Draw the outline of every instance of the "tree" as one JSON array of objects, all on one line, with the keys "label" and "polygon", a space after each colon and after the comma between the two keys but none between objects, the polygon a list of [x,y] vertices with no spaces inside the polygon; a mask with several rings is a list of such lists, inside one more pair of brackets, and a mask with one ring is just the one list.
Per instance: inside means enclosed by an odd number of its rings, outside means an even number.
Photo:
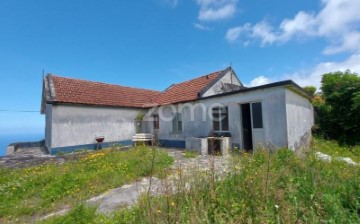
[{"label": "tree", "polygon": [[306,86],[302,88],[310,95],[308,96],[314,97],[317,89],[315,86]]},{"label": "tree", "polygon": [[352,145],[360,143],[360,78],[357,73],[352,73],[349,71],[344,72],[337,72],[324,74],[321,82],[322,86],[321,86],[323,102],[314,105],[317,116],[317,122],[320,127],[321,132],[327,137],[338,140],[342,143],[344,143]]}]

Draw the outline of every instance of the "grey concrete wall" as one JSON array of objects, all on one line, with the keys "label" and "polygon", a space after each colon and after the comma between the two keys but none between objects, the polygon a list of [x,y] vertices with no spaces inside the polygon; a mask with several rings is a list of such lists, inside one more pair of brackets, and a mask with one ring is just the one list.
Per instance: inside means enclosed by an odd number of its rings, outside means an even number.
[{"label": "grey concrete wall", "polygon": [[105,142],[114,142],[118,141],[131,140],[136,131],[134,121],[138,113],[138,109],[116,108],[112,108],[88,106],[68,105],[53,105],[52,110],[51,143],[51,148],[71,146],[90,144],[96,143],[95,136],[105,136]]},{"label": "grey concrete wall", "polygon": [[45,146],[49,149],[51,148],[51,144],[52,128],[52,105],[50,104],[46,104],[45,107]]},{"label": "grey concrete wall", "polygon": [[210,88],[202,95],[204,97],[219,94],[224,92],[222,88],[223,88],[223,84],[226,83],[237,85],[241,85],[239,81],[232,71],[230,71],[220,79]]},{"label": "grey concrete wall", "polygon": [[294,150],[298,150],[303,147],[309,147],[311,136],[311,129],[314,123],[314,118],[313,107],[310,101],[306,98],[300,95],[289,89],[286,89],[286,103],[287,125],[288,147]]},{"label": "grey concrete wall", "polygon": [[[163,106],[159,108],[167,119],[165,120],[160,120],[159,139],[174,140],[184,140],[188,137],[199,137],[208,136],[212,129],[212,121],[208,113],[214,105],[221,103],[228,107],[229,121],[229,130],[232,135],[232,143],[239,144],[242,148],[242,128],[240,108],[241,103],[257,102],[262,101],[264,133],[264,143],[269,143],[277,147],[285,147],[287,144],[286,108],[285,99],[285,87],[275,87],[266,89],[260,90],[207,99],[199,100],[198,103],[202,103],[205,107],[206,115],[203,121],[203,111],[202,107],[198,106],[194,109],[194,119],[191,118],[191,106],[187,107],[183,104],[176,105],[178,111],[180,107],[184,107],[183,114],[183,132],[179,133],[172,132],[172,110],[171,106]],[[197,104],[196,102],[192,102],[191,105]]]}]

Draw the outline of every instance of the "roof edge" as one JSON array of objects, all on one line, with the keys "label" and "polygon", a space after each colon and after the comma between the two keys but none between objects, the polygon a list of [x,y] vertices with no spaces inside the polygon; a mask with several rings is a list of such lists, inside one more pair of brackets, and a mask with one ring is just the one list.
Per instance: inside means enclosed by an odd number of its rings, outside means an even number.
[{"label": "roof edge", "polygon": [[53,102],[55,99],[56,93],[55,95],[55,90],[52,78],[50,74],[47,75],[43,77],[43,82],[41,106],[40,113],[43,114],[45,113],[45,104],[50,103],[48,102]]},{"label": "roof edge", "polygon": [[[49,100],[54,101],[56,101],[56,90],[54,85],[53,76],[50,74],[48,74],[46,78],[47,78],[47,82],[50,96],[49,94]],[[48,99],[47,100],[48,102]]]},{"label": "roof edge", "polygon": [[198,92],[198,98],[200,98],[199,96],[201,96],[208,90],[217,82],[222,78],[230,71],[233,69],[230,67],[225,68],[227,69],[221,70],[221,74],[216,78],[213,80],[206,86],[200,91]]},{"label": "roof edge", "polygon": [[233,70],[230,66],[231,70],[231,71],[236,78],[238,80],[242,87],[246,88],[248,88],[244,86],[244,85],[239,78],[236,73],[235,70]]},{"label": "roof edge", "polygon": [[224,93],[219,94],[206,97],[205,97],[201,99],[206,99],[216,97],[230,95],[238,93],[247,92],[257,90],[270,88],[274,87],[285,86],[291,86],[300,93],[302,93],[303,96],[308,99],[312,99],[311,98],[304,89],[294,82],[295,81],[289,80],[283,80],[285,81],[280,81],[267,84],[253,87],[249,87],[242,89]]},{"label": "roof edge", "polygon": [[77,106],[84,106],[95,107],[112,108],[128,108],[137,109],[141,109],[152,108],[150,107],[145,105],[141,106],[117,106],[113,105],[95,104],[77,103],[68,102],[54,101],[50,101],[46,103],[48,103],[54,105],[60,105]]},{"label": "roof edge", "polygon": [[[247,92],[264,89],[283,86],[286,87],[293,87],[294,90],[296,90],[295,92],[304,97],[310,100],[311,98],[302,87],[301,87],[293,81],[291,80],[283,80],[285,81],[281,81],[267,84],[253,87],[249,87],[242,89],[234,91],[218,94],[196,99],[195,100],[183,101],[174,103],[172,104],[177,104],[182,103],[191,102],[213,98],[219,97],[236,94],[239,93]],[[171,104],[162,104],[158,106],[162,106],[169,105]]]}]

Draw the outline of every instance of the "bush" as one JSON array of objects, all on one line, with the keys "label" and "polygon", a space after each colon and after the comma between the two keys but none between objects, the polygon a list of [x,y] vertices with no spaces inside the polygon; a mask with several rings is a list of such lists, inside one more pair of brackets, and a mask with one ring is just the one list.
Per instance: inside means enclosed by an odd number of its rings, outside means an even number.
[{"label": "bush", "polygon": [[316,133],[328,138],[337,140],[341,143],[352,145],[360,144],[360,78],[358,74],[347,71],[345,72],[339,72],[324,74],[322,78],[322,84],[321,89],[323,95],[313,99],[314,107],[316,115],[316,123],[318,127]]}]

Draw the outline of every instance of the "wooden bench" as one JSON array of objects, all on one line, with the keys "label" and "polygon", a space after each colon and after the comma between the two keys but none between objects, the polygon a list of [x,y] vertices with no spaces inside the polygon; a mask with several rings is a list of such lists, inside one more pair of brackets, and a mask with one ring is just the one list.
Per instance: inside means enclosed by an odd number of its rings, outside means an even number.
[{"label": "wooden bench", "polygon": [[132,140],[136,146],[137,144],[138,143],[145,143],[150,142],[150,143],[153,147],[155,139],[153,134],[143,133],[139,133],[137,134],[132,137]]}]

